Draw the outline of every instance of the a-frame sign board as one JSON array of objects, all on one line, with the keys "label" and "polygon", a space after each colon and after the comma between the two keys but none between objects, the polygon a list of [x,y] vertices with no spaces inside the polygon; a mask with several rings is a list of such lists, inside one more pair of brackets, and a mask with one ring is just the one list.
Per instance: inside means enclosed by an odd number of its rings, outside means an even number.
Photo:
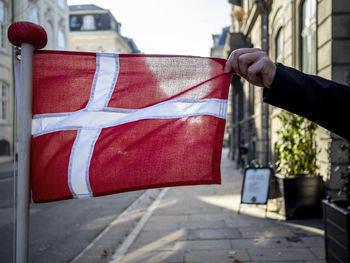
[{"label": "a-frame sign board", "polygon": [[238,215],[240,212],[241,204],[245,204],[264,205],[266,206],[265,211],[265,218],[267,211],[267,206],[269,194],[271,177],[272,177],[272,172],[271,168],[247,168],[244,173],[244,175],[241,192],[241,200],[238,211]]}]

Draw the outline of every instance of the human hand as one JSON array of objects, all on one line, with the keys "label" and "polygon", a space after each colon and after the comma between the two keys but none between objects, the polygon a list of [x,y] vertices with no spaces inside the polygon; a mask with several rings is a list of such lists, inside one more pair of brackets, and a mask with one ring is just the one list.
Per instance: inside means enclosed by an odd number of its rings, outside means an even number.
[{"label": "human hand", "polygon": [[224,70],[225,73],[229,73],[232,72],[242,77],[254,85],[269,88],[271,85],[273,80],[276,73],[276,67],[274,63],[270,60],[265,52],[260,49],[254,48],[241,48],[233,51],[230,55],[226,63]]}]

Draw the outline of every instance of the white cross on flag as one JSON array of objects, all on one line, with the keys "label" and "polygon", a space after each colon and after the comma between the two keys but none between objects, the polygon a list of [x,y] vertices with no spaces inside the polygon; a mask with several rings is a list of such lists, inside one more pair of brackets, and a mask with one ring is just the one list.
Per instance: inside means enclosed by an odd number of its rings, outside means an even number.
[{"label": "white cross on flag", "polygon": [[44,202],[64,199],[89,197],[157,187],[220,183],[220,161],[227,105],[228,89],[231,76],[223,73],[224,59],[196,57],[122,54],[119,55],[54,51],[36,51],[34,55],[33,76],[33,104],[31,177],[32,197],[35,202]]}]

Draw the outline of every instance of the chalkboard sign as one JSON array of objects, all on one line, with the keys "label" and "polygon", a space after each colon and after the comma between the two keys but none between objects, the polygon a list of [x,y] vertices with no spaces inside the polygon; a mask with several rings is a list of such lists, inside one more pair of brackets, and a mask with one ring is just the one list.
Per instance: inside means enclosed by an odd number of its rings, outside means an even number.
[{"label": "chalkboard sign", "polygon": [[272,172],[270,168],[249,168],[245,170],[243,183],[242,187],[241,198],[241,203],[248,204],[267,204],[269,193],[269,188]]}]

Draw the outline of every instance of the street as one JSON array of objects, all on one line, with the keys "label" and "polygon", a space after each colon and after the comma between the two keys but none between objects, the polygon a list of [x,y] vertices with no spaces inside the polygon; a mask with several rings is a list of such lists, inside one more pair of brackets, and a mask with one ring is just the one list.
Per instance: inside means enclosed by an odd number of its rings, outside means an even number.
[{"label": "street", "polygon": [[[132,192],[102,197],[79,200],[70,200],[41,204],[32,204],[30,208],[30,262],[68,262],[72,260],[112,221],[116,218],[141,195],[143,191]],[[0,262],[13,262],[13,240],[14,204],[13,199],[14,185],[14,181],[11,173],[0,173]],[[116,240],[124,238],[124,236],[115,236]],[[127,228],[123,230],[127,233]]]},{"label": "street", "polygon": [[[221,169],[222,185],[209,185],[174,187],[112,195],[104,197],[64,201],[31,205],[30,248],[29,262],[60,262],[81,263],[130,262],[177,262],[209,262],[269,262],[302,262],[325,263],[323,220],[321,219],[285,220],[270,207],[266,216],[264,207],[244,205],[238,215],[242,177],[241,171],[235,168],[234,163],[226,158],[228,152],[225,148],[222,155]],[[0,175],[0,262],[13,262],[13,179],[10,173]]]}]

